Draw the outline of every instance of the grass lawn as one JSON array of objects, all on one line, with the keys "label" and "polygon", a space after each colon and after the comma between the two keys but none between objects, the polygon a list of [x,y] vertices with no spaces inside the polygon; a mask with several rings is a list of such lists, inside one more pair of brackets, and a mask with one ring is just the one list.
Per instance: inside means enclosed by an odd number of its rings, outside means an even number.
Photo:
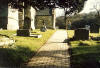
[{"label": "grass lawn", "polygon": [[15,38],[16,43],[15,41],[15,46],[12,48],[0,48],[0,53],[2,54],[6,53],[5,54],[7,61],[9,61],[9,63],[16,64],[20,64],[24,62],[28,62],[26,61],[30,60],[28,59],[32,57],[43,44],[46,43],[46,42],[55,31],[56,30],[48,30],[45,32],[40,32],[38,29],[33,31],[34,33],[35,34],[42,34],[42,37],[41,38],[27,37],[15,36],[16,32],[16,31],[1,30],[0,33],[1,34],[9,36],[13,38],[14,40]]},{"label": "grass lawn", "polygon": [[[76,41],[70,41],[72,53],[71,51],[71,62],[72,68],[100,68],[100,41],[96,41],[89,39],[91,40],[87,40],[83,41],[82,40]],[[71,38],[73,37],[74,33],[74,32],[75,31],[71,30],[66,31],[68,32],[68,37]],[[91,33],[88,35],[95,37],[100,37],[100,34],[95,33]]]}]

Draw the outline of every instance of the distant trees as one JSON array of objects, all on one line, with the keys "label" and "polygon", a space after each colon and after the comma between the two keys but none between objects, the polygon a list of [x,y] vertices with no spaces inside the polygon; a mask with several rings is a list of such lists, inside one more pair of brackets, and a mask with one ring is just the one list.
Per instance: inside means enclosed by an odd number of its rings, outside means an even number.
[{"label": "distant trees", "polygon": [[60,16],[62,17],[57,17],[56,20],[56,26],[60,29],[66,29],[66,24],[64,20],[64,16]]},{"label": "distant trees", "polygon": [[96,24],[100,25],[99,22],[100,24],[100,19],[99,18],[95,16],[95,13],[91,13],[89,14],[77,15],[69,17],[69,19],[71,22],[71,29],[84,28],[86,24],[87,25],[90,25],[94,23],[95,24]]}]

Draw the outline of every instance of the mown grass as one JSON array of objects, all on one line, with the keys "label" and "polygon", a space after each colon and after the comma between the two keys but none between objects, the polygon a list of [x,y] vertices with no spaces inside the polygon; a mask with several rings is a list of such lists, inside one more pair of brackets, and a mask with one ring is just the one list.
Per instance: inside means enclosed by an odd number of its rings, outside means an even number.
[{"label": "mown grass", "polygon": [[14,45],[14,47],[10,48],[0,48],[0,51],[5,53],[6,54],[6,58],[8,62],[9,60],[9,63],[16,64],[18,65],[24,62],[27,62],[37,51],[43,44],[44,46],[44,42],[45,44],[46,42],[55,31],[56,30],[48,30],[45,32],[40,32],[40,30],[36,29],[38,30],[34,30],[33,33],[34,34],[40,34],[43,36],[41,38],[27,37],[16,36],[15,33],[16,35],[16,31],[1,30],[0,33],[1,34],[9,36],[15,40],[16,41]]},{"label": "mown grass", "polygon": [[[71,53],[71,62],[72,68],[100,68],[100,41],[97,41],[89,39],[89,40],[82,41],[82,40],[75,41],[74,39],[74,41],[70,41],[71,49],[72,50]],[[69,30],[67,31],[68,33],[69,38],[73,37],[74,33],[74,31],[73,30]],[[95,37],[100,37],[100,34],[95,33],[91,33],[88,35]]]}]

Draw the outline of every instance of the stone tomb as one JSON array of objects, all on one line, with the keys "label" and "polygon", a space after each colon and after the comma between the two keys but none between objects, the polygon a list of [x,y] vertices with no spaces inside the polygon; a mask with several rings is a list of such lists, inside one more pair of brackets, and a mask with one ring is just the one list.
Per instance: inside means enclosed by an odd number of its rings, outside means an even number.
[{"label": "stone tomb", "polygon": [[74,39],[77,40],[88,40],[89,38],[89,30],[87,30],[83,28],[80,28],[75,30]]}]

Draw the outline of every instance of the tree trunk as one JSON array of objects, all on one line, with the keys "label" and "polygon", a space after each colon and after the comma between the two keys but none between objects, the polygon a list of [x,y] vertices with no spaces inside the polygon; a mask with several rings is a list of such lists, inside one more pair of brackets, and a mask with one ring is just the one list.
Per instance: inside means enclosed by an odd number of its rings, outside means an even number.
[{"label": "tree trunk", "polygon": [[66,26],[66,30],[67,28],[67,24],[66,19],[67,21],[66,12],[65,15],[64,19]]},{"label": "tree trunk", "polygon": [[24,5],[25,5],[24,12],[24,29],[31,29],[31,10],[30,12],[31,8],[31,7],[28,3],[27,5],[27,1]]},{"label": "tree trunk", "polygon": [[[19,22],[19,29],[23,29],[24,25],[24,9],[22,8],[20,8],[18,12]],[[20,5],[24,6],[24,3],[22,2],[18,4],[20,4]]]}]

